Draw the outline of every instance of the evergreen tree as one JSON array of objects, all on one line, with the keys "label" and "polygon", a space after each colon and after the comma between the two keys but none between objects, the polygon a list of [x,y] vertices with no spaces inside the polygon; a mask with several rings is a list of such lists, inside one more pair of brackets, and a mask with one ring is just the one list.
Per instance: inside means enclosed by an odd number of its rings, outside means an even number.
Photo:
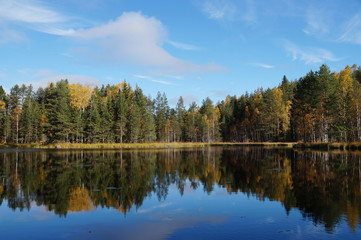
[{"label": "evergreen tree", "polygon": [[185,135],[186,141],[191,142],[197,142],[199,138],[198,136],[199,132],[198,125],[197,125],[199,117],[198,107],[195,102],[192,102],[190,105],[186,114],[185,121]]},{"label": "evergreen tree", "polygon": [[[114,98],[114,121],[116,137],[116,141],[121,143],[125,140],[126,141],[130,141],[131,136],[129,125],[130,127],[130,121],[129,117],[131,113],[131,108],[133,103],[134,93],[129,84],[123,81],[119,86],[118,92]],[[128,137],[125,139],[126,135]]]},{"label": "evergreen tree", "polygon": [[61,80],[55,84],[51,83],[49,87],[45,89],[45,101],[46,115],[47,121],[45,125],[45,129],[47,137],[47,142],[69,142],[70,138],[70,134],[73,128],[73,123],[71,120],[71,113],[69,97],[69,91],[67,87],[69,81],[65,80]]},{"label": "evergreen tree", "polygon": [[140,109],[143,102],[141,90],[137,87],[134,93],[131,103],[129,117],[129,142],[136,143],[140,142],[141,141],[140,137],[141,129],[142,116],[141,115],[141,109]]},{"label": "evergreen tree", "polygon": [[328,142],[330,139],[330,131],[334,126],[334,121],[333,117],[338,111],[338,102],[336,93],[338,86],[338,82],[334,74],[332,74],[326,65],[322,65],[317,73],[311,72],[299,80],[296,90],[292,106],[292,120],[295,136],[295,140],[309,141],[316,142],[314,141]]},{"label": "evergreen tree", "polygon": [[91,96],[89,105],[86,109],[85,113],[86,119],[85,129],[86,139],[87,142],[94,143],[100,142],[102,129],[103,128],[101,119],[100,110],[101,98],[99,94],[99,89],[95,88]]},{"label": "evergreen tree", "polygon": [[212,102],[210,98],[207,97],[204,101],[203,99],[202,105],[199,111],[202,117],[201,118],[200,126],[202,141],[204,142],[208,142],[219,141],[220,139],[220,132],[219,123],[220,113],[218,107],[215,107]]},{"label": "evergreen tree", "polygon": [[10,91],[9,102],[8,101],[9,107],[10,127],[10,133],[9,137],[10,142],[19,143],[20,117],[21,119],[23,98],[26,87],[23,84],[20,88],[19,85],[15,85]]},{"label": "evergreen tree", "polygon": [[[156,124],[157,140],[160,141],[165,141],[169,138],[166,134],[166,128],[169,112],[169,108],[167,98],[164,92],[162,95],[159,91],[155,100],[155,120]],[[168,124],[169,126],[169,121]]]},{"label": "evergreen tree", "polygon": [[140,117],[140,124],[139,141],[142,142],[151,142],[155,140],[156,139],[155,126],[154,117],[152,111],[153,111],[152,102],[152,101],[147,98],[143,93],[141,89],[137,86],[135,90],[135,99],[136,105],[138,109]]},{"label": "evergreen tree", "polygon": [[175,124],[174,129],[175,127],[175,141],[181,141],[181,142],[185,140],[185,123],[186,111],[184,106],[184,102],[182,96],[180,96],[177,103],[175,111],[176,111],[176,115]]},{"label": "evergreen tree", "polygon": [[193,102],[186,111],[182,96],[174,108],[170,108],[165,93],[158,92],[155,100],[145,96],[138,86],[133,90],[125,81],[116,85],[107,85],[93,90],[80,84],[68,84],[67,80],[52,83],[44,89],[40,88],[35,94],[31,86],[14,85],[8,96],[0,85],[0,143],[62,142],[107,142],[112,143],[165,141],[215,142],[220,140],[229,141],[251,141],[255,142],[270,141],[289,141],[289,140],[313,142],[348,141],[361,141],[361,68],[356,65],[348,66],[338,73],[332,73],[326,65],[322,65],[317,72],[311,71],[297,81],[291,82],[284,76],[280,86],[264,90],[260,88],[251,94],[246,93],[240,96],[229,96],[215,106],[209,98],[204,99],[200,108]]},{"label": "evergreen tree", "polygon": [[25,91],[25,97],[24,102],[22,105],[22,112],[20,122],[20,136],[21,142],[26,143],[38,142],[39,140],[40,132],[40,117],[39,113],[40,111],[38,103],[35,98],[32,86],[29,86]]}]

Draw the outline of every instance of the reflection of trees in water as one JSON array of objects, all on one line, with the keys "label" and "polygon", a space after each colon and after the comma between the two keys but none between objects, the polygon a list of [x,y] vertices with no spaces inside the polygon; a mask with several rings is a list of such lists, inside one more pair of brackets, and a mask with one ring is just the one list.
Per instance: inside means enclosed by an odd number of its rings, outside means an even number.
[{"label": "reflection of trees in water", "polygon": [[201,187],[208,193],[212,192],[215,184],[225,187],[229,193],[242,192],[256,197],[260,200],[268,199],[282,202],[287,212],[293,208],[300,209],[304,217],[311,218],[314,222],[323,224],[330,232],[345,216],[352,230],[356,230],[361,221],[361,185],[361,155],[323,152],[294,152],[290,150],[278,149],[274,150],[262,148],[242,148],[234,149],[209,148],[193,150],[133,151],[117,152],[113,151],[25,152],[0,153],[0,205],[6,199],[11,209],[29,209],[31,202],[42,205],[60,215],[66,215],[68,211],[86,211],[98,207],[112,207],[126,214],[133,206],[139,208],[147,196],[154,195],[160,200],[166,199],[170,185],[176,185],[182,195],[188,182],[193,190]]},{"label": "reflection of trees in water", "polygon": [[353,154],[334,154],[327,152],[297,152],[292,170],[295,189],[294,193],[297,200],[296,207],[302,210],[304,216],[311,217],[316,222],[325,224],[326,229],[332,231],[335,225],[341,221],[345,215],[350,226],[354,231],[357,227],[357,221],[361,222],[361,210],[360,206],[361,196],[361,163],[361,155]]}]

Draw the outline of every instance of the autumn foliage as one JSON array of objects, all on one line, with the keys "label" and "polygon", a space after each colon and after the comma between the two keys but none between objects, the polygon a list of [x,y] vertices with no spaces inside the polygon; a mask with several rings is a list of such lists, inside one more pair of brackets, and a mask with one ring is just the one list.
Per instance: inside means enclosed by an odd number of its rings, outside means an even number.
[{"label": "autumn foliage", "polygon": [[311,71],[298,80],[290,81],[284,76],[279,86],[266,89],[259,88],[254,93],[237,96],[227,96],[224,100],[214,104],[210,98],[204,99],[199,107],[195,102],[186,107],[181,96],[174,108],[170,107],[165,93],[160,93],[153,99],[144,95],[143,90],[138,87],[134,89],[125,81],[118,84],[91,88],[78,83],[70,85],[67,80],[61,80],[35,92],[31,86],[14,86],[7,95],[0,85],[0,143],[139,143],[162,142],[274,142],[299,141],[308,142],[352,142],[361,141],[361,68],[355,65],[351,67],[347,66],[339,72],[332,72],[326,65],[322,65],[318,71]]}]

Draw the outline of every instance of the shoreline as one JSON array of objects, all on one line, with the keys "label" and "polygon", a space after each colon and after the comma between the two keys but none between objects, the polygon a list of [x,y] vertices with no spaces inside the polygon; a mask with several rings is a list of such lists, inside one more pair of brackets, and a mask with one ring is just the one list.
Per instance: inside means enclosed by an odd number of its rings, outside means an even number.
[{"label": "shoreline", "polygon": [[231,142],[214,142],[210,143],[198,142],[173,142],[169,143],[165,142],[156,142],[152,143],[93,143],[69,143],[39,144],[35,143],[29,144],[0,144],[0,149],[46,149],[59,149],[57,150],[66,149],[166,149],[170,148],[174,149],[179,148],[194,148],[213,147],[220,146],[218,147],[233,146],[239,146],[270,147],[285,147],[292,148],[295,143],[287,143],[275,142],[253,143]]},{"label": "shoreline", "polygon": [[69,143],[39,144],[35,143],[31,144],[0,144],[0,150],[23,149],[54,149],[58,150],[65,149],[63,150],[78,149],[166,149],[189,148],[218,147],[256,147],[279,148],[307,149],[322,150],[335,150],[348,151],[361,150],[361,142],[343,143],[342,142],[336,143],[314,143],[280,142],[215,142],[211,143],[193,142],[174,142],[170,143],[162,142],[157,142],[153,143],[93,143],[95,144],[87,143]]}]

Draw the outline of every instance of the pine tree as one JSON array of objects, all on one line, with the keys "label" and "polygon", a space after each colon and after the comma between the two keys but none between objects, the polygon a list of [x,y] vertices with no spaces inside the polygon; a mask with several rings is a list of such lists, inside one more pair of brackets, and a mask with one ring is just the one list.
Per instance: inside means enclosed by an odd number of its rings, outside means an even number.
[{"label": "pine tree", "polygon": [[93,143],[97,143],[100,141],[101,137],[101,130],[103,126],[102,125],[100,111],[101,98],[99,94],[99,89],[95,88],[91,96],[90,100],[89,105],[86,109],[84,114],[86,117],[85,128],[86,142]]},{"label": "pine tree", "polygon": [[21,142],[26,143],[38,142],[39,141],[40,121],[40,117],[39,113],[40,111],[38,103],[35,98],[32,86],[29,86],[25,91],[25,95],[24,102],[22,105],[22,112],[20,120],[20,136]]},{"label": "pine tree", "polygon": [[131,103],[129,115],[129,142],[136,143],[140,142],[141,141],[140,137],[141,129],[141,124],[142,118],[141,113],[142,95],[141,90],[137,87],[134,93]]},{"label": "pine tree", "polygon": [[311,72],[299,80],[296,90],[292,106],[292,125],[294,129],[295,136],[295,140],[309,141],[313,142],[317,141],[326,142],[330,141],[331,134],[330,136],[331,131],[335,126],[335,120],[333,116],[339,112],[338,106],[337,91],[339,86],[335,75],[331,73],[329,69],[326,65],[322,65],[317,73]]},{"label": "pine tree", "polygon": [[[123,143],[124,139],[126,141],[130,141],[130,132],[129,134],[130,129],[129,127],[130,121],[129,117],[134,96],[134,93],[129,84],[125,82],[123,82],[119,84],[119,87],[118,92],[115,96],[113,102],[114,100],[114,122],[115,128],[116,138],[118,142]],[[128,136],[126,139],[124,138]]]},{"label": "pine tree", "polygon": [[219,123],[220,113],[218,108],[214,106],[210,98],[207,97],[204,101],[203,99],[202,105],[199,111],[202,117],[201,119],[200,126],[201,131],[202,135],[202,141],[205,142],[211,142],[220,140],[220,132]]},{"label": "pine tree", "polygon": [[69,81],[65,80],[61,80],[55,84],[51,83],[50,86],[45,89],[45,101],[46,115],[47,121],[45,127],[48,142],[69,142],[70,138],[70,134],[73,128],[73,124],[71,116],[71,112],[69,96],[69,91],[67,87]]},{"label": "pine tree", "polygon": [[20,88],[19,85],[15,85],[10,91],[9,102],[9,106],[10,128],[10,133],[9,138],[10,136],[10,142],[17,143],[19,143],[20,123],[21,116],[22,112],[22,106],[24,98],[24,93],[26,88],[23,84]]},{"label": "pine tree", "polygon": [[194,102],[193,101],[190,105],[186,114],[185,121],[185,135],[186,141],[191,142],[197,142],[199,138],[198,136],[199,132],[198,125],[197,125],[199,117],[198,107],[196,103]]},{"label": "pine tree", "polygon": [[152,101],[147,98],[143,93],[141,89],[137,86],[135,90],[135,100],[140,116],[140,124],[139,141],[142,142],[151,142],[155,140],[156,138],[155,127],[155,123],[153,114],[153,110]]},{"label": "pine tree", "polygon": [[157,140],[160,141],[165,141],[170,137],[166,135],[166,128],[169,112],[170,110],[168,104],[167,98],[164,92],[162,95],[159,91],[155,100],[155,120],[156,124]]},{"label": "pine tree", "polygon": [[184,102],[182,96],[180,96],[177,103],[175,111],[176,111],[175,127],[175,133],[176,137],[175,141],[181,141],[181,142],[185,140],[185,125],[186,111],[184,106]]}]

